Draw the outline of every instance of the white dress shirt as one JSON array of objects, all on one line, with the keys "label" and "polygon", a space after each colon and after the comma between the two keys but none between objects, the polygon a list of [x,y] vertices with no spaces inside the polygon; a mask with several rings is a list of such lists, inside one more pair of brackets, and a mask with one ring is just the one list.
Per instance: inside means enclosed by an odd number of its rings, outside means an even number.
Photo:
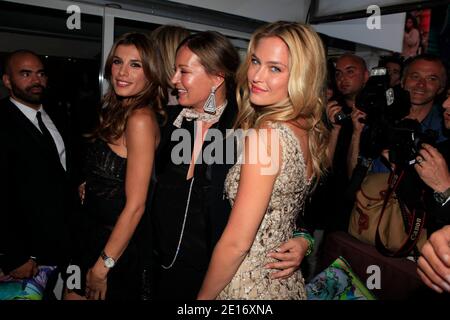
[{"label": "white dress shirt", "polygon": [[42,104],[39,110],[36,110],[23,104],[12,98],[10,100],[33,124],[39,131],[41,131],[39,127],[38,121],[36,116],[38,111],[41,111],[42,120],[50,133],[54,141],[57,148],[61,164],[66,171],[66,154],[64,142],[61,136],[56,127],[51,119],[42,107]]}]

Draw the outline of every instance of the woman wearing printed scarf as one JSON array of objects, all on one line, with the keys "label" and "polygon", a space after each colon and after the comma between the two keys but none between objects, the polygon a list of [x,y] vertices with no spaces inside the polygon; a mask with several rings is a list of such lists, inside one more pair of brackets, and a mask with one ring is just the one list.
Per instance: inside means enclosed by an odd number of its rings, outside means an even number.
[{"label": "woman wearing printed scarf", "polygon": [[[232,129],[237,110],[234,94],[234,76],[239,64],[239,57],[233,46],[227,38],[216,32],[207,31],[188,36],[179,46],[176,53],[175,72],[172,81],[177,91],[179,105],[168,109],[168,118],[166,124],[162,129],[162,140],[157,154],[156,167],[156,185],[151,213],[155,237],[155,251],[159,263],[156,272],[156,285],[153,297],[157,299],[195,299],[205,275],[213,249],[227,222],[231,209],[229,201],[224,196],[224,182],[227,172],[235,162],[234,135],[227,135],[227,129]],[[275,255],[279,262],[268,264],[268,268],[275,269],[272,277],[288,277],[297,269],[304,254],[302,243],[295,238],[279,246]]]}]

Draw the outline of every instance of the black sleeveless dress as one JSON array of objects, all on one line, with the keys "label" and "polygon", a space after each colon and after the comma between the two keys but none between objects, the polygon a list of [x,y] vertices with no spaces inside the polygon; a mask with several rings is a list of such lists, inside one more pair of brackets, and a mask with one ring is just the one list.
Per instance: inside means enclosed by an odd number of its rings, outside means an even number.
[{"label": "black sleeveless dress", "polygon": [[[126,200],[125,191],[125,180],[127,159],[119,156],[110,149],[106,142],[97,139],[90,147],[87,153],[85,170],[86,184],[86,189],[83,214],[83,246],[79,254],[82,273],[83,293],[85,289],[86,272],[94,265],[105,246],[117,220],[125,205]],[[140,257],[135,235],[130,241],[126,249],[116,264],[108,273],[106,300],[138,300],[140,291]]]}]

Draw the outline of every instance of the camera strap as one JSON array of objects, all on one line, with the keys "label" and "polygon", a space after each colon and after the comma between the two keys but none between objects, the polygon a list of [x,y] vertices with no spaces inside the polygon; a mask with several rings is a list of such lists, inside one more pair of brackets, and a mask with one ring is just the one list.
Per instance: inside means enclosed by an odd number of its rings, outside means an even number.
[{"label": "camera strap", "polygon": [[386,248],[381,240],[379,228],[389,200],[393,197],[399,186],[405,174],[405,170],[401,168],[400,172],[391,172],[389,179],[389,186],[386,192],[379,220],[377,226],[377,230],[375,236],[375,243],[377,250],[385,256],[398,257],[407,256],[415,247],[425,223],[425,211],[421,206],[417,206],[410,211],[403,201],[399,198],[397,198],[404,222],[406,237],[402,245],[397,251],[393,252]]}]

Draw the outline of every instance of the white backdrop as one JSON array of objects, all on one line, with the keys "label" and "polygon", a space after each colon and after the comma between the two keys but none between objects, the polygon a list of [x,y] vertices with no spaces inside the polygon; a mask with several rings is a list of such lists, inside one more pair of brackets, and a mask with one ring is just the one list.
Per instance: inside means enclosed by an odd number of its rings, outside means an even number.
[{"label": "white backdrop", "polygon": [[[376,0],[378,1],[370,0],[345,0],[341,1],[331,0],[318,0],[318,6],[316,16],[325,16],[345,13],[363,10],[366,10],[368,6],[375,4],[380,7],[384,7],[394,5],[408,4],[411,3],[420,1],[418,0]],[[431,0],[424,0],[429,1]]]},{"label": "white backdrop", "polygon": [[317,31],[327,35],[333,37],[371,46],[377,48],[401,53],[404,30],[405,13],[398,13],[400,14],[382,15],[380,18],[380,22],[381,29],[369,29],[367,26],[367,18],[332,22],[330,23],[324,23],[313,26]]},{"label": "white backdrop", "polygon": [[195,6],[219,11],[264,21],[270,21],[283,20],[304,22],[306,17],[307,11],[311,0],[173,0],[171,1]]}]

